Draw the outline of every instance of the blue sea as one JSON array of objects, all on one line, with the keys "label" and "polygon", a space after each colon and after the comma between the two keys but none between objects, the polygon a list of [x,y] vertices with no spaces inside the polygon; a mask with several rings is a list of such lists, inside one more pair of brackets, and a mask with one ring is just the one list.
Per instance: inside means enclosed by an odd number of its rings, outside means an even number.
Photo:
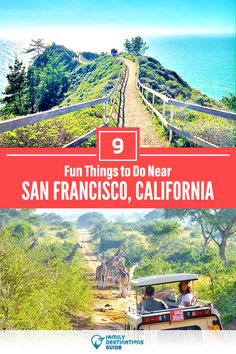
[{"label": "blue sea", "polygon": [[169,36],[165,35],[153,38],[148,38],[147,43],[149,48],[146,54],[156,58],[164,67],[175,70],[179,75],[193,87],[198,89],[212,98],[219,99],[229,94],[236,94],[236,61],[235,35],[205,35],[197,36],[193,35],[183,36],[175,35]]},{"label": "blue sea", "polygon": [[[213,98],[220,99],[224,96],[231,93],[235,95],[235,79],[236,75],[235,56],[235,38],[233,35],[189,36],[178,36],[180,35],[170,36],[163,36],[148,38],[146,40],[149,48],[146,54],[158,59],[164,67],[175,70],[180,76],[192,86]],[[23,50],[28,47],[29,43],[20,42],[0,39],[0,98],[7,83],[6,75],[9,71],[8,65],[13,64],[16,55],[23,60],[26,66],[29,64],[29,55],[23,54]]]}]

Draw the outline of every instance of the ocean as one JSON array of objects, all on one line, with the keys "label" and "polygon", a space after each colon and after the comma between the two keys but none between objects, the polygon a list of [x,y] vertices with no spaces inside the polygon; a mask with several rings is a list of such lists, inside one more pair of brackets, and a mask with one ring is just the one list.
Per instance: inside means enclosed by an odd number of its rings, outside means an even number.
[{"label": "ocean", "polygon": [[[235,79],[236,75],[235,56],[235,37],[232,35],[190,36],[168,35],[149,38],[146,39],[149,48],[146,54],[155,58],[165,67],[174,70],[186,81],[195,88],[200,90],[212,98],[219,99],[229,94],[235,94]],[[22,51],[28,47],[29,43],[20,42],[0,39],[0,98],[7,83],[6,76],[9,70],[8,66],[13,63],[16,55],[24,61],[25,65],[28,65],[30,59],[29,55],[23,54]]]}]

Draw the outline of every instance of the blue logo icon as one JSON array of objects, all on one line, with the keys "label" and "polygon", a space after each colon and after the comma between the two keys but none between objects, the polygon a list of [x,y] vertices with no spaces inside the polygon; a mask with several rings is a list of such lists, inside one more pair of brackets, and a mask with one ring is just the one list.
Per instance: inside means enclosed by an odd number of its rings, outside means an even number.
[{"label": "blue logo icon", "polygon": [[96,349],[98,349],[101,345],[102,343],[105,338],[106,337],[103,337],[99,335],[95,335],[91,338],[91,342]]}]

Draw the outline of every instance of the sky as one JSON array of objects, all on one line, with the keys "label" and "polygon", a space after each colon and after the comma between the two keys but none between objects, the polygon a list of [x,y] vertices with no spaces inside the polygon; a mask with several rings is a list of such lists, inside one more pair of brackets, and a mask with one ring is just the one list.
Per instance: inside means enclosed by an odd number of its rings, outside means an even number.
[{"label": "sky", "polygon": [[50,41],[56,41],[60,40],[75,47],[84,46],[99,45],[105,42],[110,46],[112,42],[119,43],[124,42],[124,38],[136,35],[145,37],[161,34],[168,34],[223,33],[234,33],[235,27],[235,0],[137,0],[40,0],[0,0],[0,38],[6,38],[27,40],[31,38],[42,37]]}]

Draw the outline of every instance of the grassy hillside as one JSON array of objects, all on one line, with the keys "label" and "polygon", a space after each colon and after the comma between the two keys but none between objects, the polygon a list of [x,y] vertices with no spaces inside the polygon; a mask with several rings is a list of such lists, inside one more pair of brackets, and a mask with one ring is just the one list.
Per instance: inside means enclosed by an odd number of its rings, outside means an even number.
[{"label": "grassy hillside", "polygon": [[[198,90],[193,88],[178,75],[175,71],[164,68],[161,63],[151,57],[139,56],[138,58],[139,70],[139,77],[141,82],[145,85],[171,98],[223,110],[229,110],[224,104],[207,96]],[[219,146],[225,147],[230,146],[235,146],[236,138],[235,123],[232,122],[225,119],[221,119],[201,113],[178,108],[174,107],[174,125],[193,134]],[[173,142],[175,146],[191,146],[191,144],[185,139],[175,136]],[[155,107],[162,113],[162,104],[161,100],[155,99]],[[170,106],[166,105],[166,109],[167,119],[170,115]],[[168,137],[168,133],[166,130],[166,134]]]},{"label": "grassy hillside", "polygon": [[[38,112],[86,101],[106,95],[114,86],[123,64],[116,58],[104,54],[100,55],[88,52],[76,53],[60,45],[53,44],[47,47],[41,55],[37,57],[26,71],[23,66],[17,59],[8,76],[9,84],[5,91],[4,105],[0,115],[1,120]],[[0,135],[0,147],[60,147],[95,128],[101,124],[103,114],[101,105],[69,114],[44,122],[31,125]],[[130,54],[122,53],[127,59],[137,60],[139,67],[139,78],[143,84],[171,98],[210,107],[227,110],[224,104],[209,97],[198,90],[194,89],[178,75],[175,71],[166,69],[156,59],[144,56],[134,57]],[[174,125],[221,147],[235,146],[236,138],[235,123],[224,119],[220,119],[201,113],[174,107]],[[173,146],[194,146],[187,140],[174,134],[173,139]],[[165,130],[157,118],[153,118],[154,123],[159,126],[160,133],[164,138],[168,138],[169,131]],[[162,100],[155,98],[155,107],[162,113]],[[166,105],[166,118],[170,120],[170,106]],[[147,99],[152,100],[151,94]],[[82,63],[78,62],[80,57]]]},{"label": "grassy hillside", "polygon": [[[28,69],[28,73],[33,71],[37,85],[34,91],[38,94],[35,98],[35,106],[33,112],[30,111],[30,107],[27,103],[27,93],[31,87],[26,79],[26,87],[23,95],[25,103],[22,107],[20,115],[23,115],[49,109],[53,107],[62,107],[68,105],[86,101],[107,95],[114,85],[122,66],[121,62],[107,55],[93,55],[85,52],[85,56],[94,59],[86,64],[80,64],[78,61],[78,55],[62,46],[53,44],[44,51],[33,63]],[[101,105],[69,114],[53,119],[1,134],[0,139],[0,147],[59,147],[90,131],[102,123],[102,118],[103,114]],[[13,108],[11,103],[7,103],[3,109],[4,119],[15,117],[11,110]]]}]

